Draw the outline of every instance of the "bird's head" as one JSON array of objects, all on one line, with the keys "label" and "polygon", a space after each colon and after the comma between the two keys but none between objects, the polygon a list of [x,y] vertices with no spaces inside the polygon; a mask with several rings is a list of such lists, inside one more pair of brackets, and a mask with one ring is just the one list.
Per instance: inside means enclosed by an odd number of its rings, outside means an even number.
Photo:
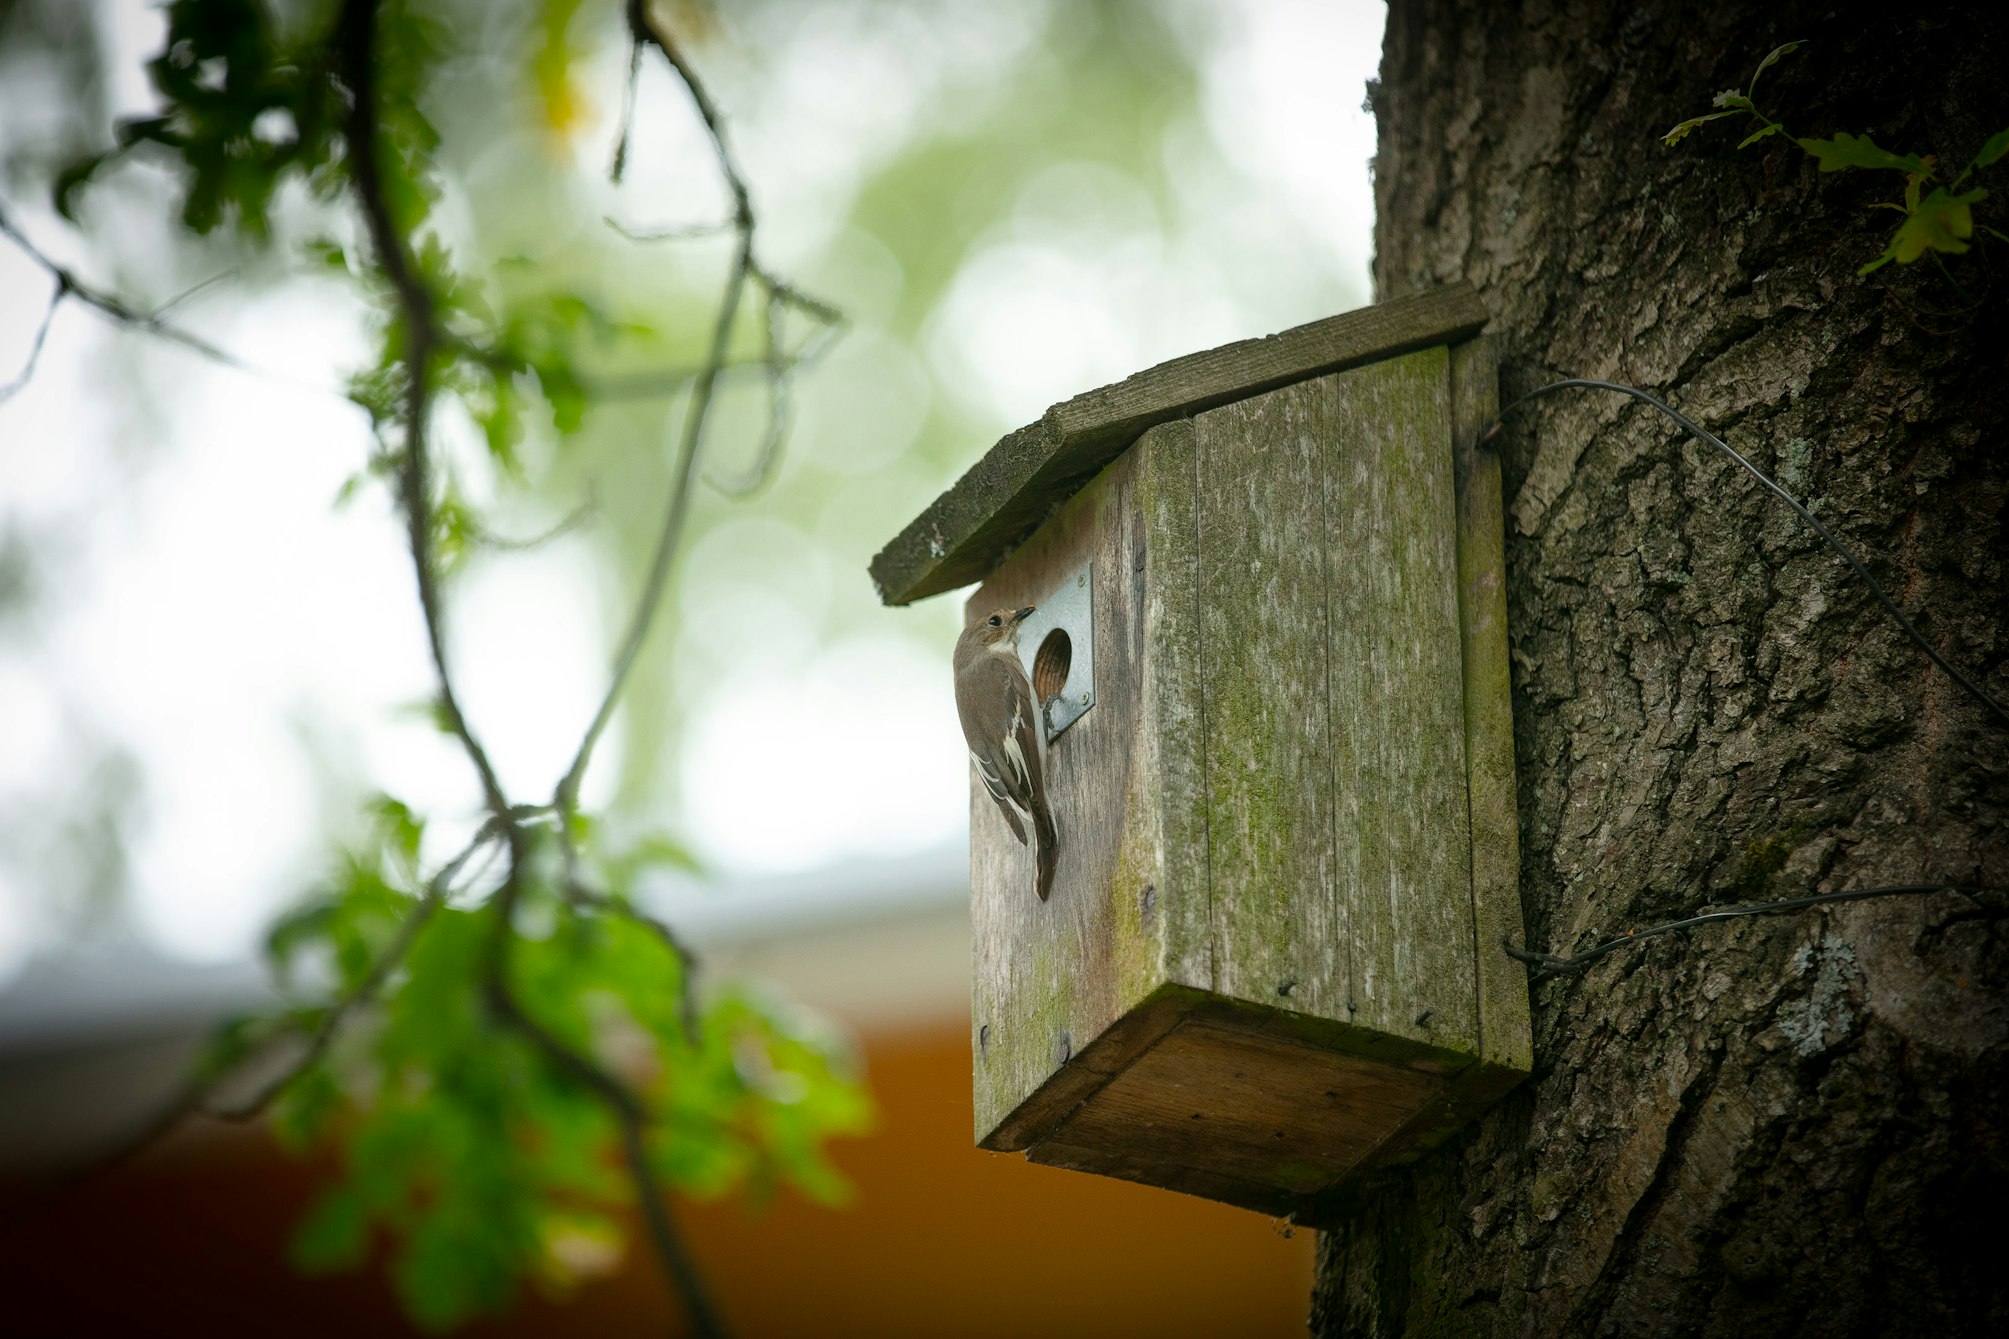
[{"label": "bird's head", "polygon": [[987,647],[1003,644],[1014,645],[1022,622],[1036,610],[1033,605],[1019,608],[993,611],[966,629],[961,636],[965,642]]}]

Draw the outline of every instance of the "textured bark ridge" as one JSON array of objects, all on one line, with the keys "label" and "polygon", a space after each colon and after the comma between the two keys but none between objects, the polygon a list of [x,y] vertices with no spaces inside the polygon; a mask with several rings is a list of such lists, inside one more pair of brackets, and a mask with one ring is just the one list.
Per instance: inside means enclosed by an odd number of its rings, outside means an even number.
[{"label": "textured bark ridge", "polygon": [[[2009,118],[2005,22],[1986,7],[1529,5],[1393,0],[1380,89],[1376,282],[1384,299],[1464,278],[1477,284],[1505,341],[1504,399],[1569,373],[1654,388],[1755,459],[1845,537],[1947,656],[2008,697],[2009,248],[1995,242],[1951,263],[1966,299],[1928,261],[1857,278],[1899,219],[1867,206],[1902,187],[1895,174],[1829,173],[1781,138],[1739,153],[1742,128],[1720,121],[1669,150],[1658,137],[1791,38],[1810,44],[1767,72],[1760,103],[1801,136],[1847,130],[1958,165]],[[1324,1238],[1311,1322],[1317,1335],[2009,1334],[2009,1275],[1997,1242],[2009,1208],[2009,924],[1971,900],[1938,894],[1724,923],[1656,941],[1534,990],[1537,1076],[1454,1143],[1361,1195],[1357,1217]],[[1836,557],[1734,467],[1619,397],[1575,391],[1515,416],[1502,440],[1525,931],[1530,945],[1559,953],[1712,904],[1917,880],[2009,884],[2009,734],[1908,644]],[[1985,180],[2009,206],[2009,173]]]}]

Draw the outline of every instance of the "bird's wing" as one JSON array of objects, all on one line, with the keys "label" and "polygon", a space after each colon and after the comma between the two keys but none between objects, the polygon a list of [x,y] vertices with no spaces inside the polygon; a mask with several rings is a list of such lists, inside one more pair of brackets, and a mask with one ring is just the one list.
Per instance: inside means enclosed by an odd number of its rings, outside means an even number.
[{"label": "bird's wing", "polygon": [[1035,811],[1035,797],[1043,787],[1038,720],[1033,712],[1031,688],[1015,656],[987,654],[959,670],[957,699],[966,741],[985,784],[1006,814],[1021,842],[1026,840],[1015,810],[1029,814]]},{"label": "bird's wing", "polygon": [[1004,815],[1017,840],[1023,845],[1027,839],[1019,814],[1019,807],[1013,803],[1000,775],[994,766],[972,752],[972,759],[976,766],[978,775]]}]

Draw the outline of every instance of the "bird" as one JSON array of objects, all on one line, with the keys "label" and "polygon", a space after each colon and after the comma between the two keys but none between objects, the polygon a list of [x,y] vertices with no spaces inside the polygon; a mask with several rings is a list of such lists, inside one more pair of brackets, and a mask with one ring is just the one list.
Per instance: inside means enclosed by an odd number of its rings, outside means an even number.
[{"label": "bird", "polygon": [[1016,647],[1020,626],[1036,607],[997,610],[968,626],[958,638],[953,657],[956,704],[967,744],[978,774],[1021,845],[1028,841],[1023,819],[1030,818],[1036,839],[1036,893],[1043,903],[1050,896],[1059,853],[1059,841],[1045,786],[1045,732],[1042,716]]}]

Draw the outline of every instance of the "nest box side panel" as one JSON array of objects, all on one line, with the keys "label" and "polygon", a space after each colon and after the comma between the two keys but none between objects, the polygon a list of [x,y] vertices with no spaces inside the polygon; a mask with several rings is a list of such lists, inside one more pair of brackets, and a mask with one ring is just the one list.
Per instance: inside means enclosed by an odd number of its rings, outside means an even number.
[{"label": "nest box side panel", "polygon": [[1193,419],[1198,469],[1197,502],[1205,772],[1217,992],[1244,1000],[1345,1021],[1353,987],[1345,911],[1331,892],[1334,878],[1333,773],[1327,693],[1324,454],[1337,405],[1332,382],[1320,377],[1202,413]]},{"label": "nest box side panel", "polygon": [[1532,1069],[1533,1061],[1526,969],[1498,949],[1503,940],[1526,941],[1518,889],[1519,857],[1504,569],[1504,504],[1499,457],[1476,443],[1498,414],[1498,343],[1485,336],[1452,348],[1451,369],[1459,512],[1458,537],[1459,595],[1464,671],[1464,711],[1472,853],[1471,871],[1481,1056],[1486,1068],[1503,1072],[1485,1085],[1503,1090]]},{"label": "nest box side panel", "polygon": [[[1199,744],[1157,728],[1160,716],[1178,721],[1198,715],[1185,644],[1193,642],[1191,459],[1186,425],[1176,422],[1150,432],[1047,520],[968,601],[966,616],[1037,602],[1092,562],[1094,705],[1049,745],[1046,780],[1061,845],[1052,897],[1043,904],[1035,897],[1032,847],[1018,843],[983,787],[972,782],[973,1061],[976,1140],[992,1149],[1021,1149],[1052,1127],[1175,1022],[1179,1007],[1161,992],[1206,977],[1204,831],[1195,818],[1165,817],[1164,785],[1196,787],[1197,764],[1181,755]],[[1159,1007],[1139,1008],[1157,991]]]},{"label": "nest box side panel", "polygon": [[1478,1044],[1457,559],[1457,530],[1448,351],[1440,346],[1332,377],[1337,406],[1326,445],[1325,491],[1329,653],[1338,885],[1352,933],[1354,1022],[1381,1033],[1476,1057]]},{"label": "nest box side panel", "polygon": [[1332,1046],[1455,1070],[1478,1056],[1478,1043],[1449,357],[1441,346],[1269,392],[1198,416],[1201,642],[1217,990],[1224,996],[1343,1026],[1323,1033]]}]

